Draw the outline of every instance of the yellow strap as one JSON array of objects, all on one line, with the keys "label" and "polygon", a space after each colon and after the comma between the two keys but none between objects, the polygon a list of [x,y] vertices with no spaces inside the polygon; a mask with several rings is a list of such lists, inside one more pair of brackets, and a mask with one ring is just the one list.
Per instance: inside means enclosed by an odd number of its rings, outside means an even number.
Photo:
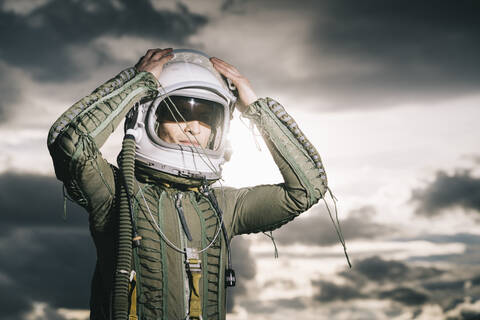
[{"label": "yellow strap", "polygon": [[[202,305],[200,293],[200,280],[202,275],[200,269],[195,269],[195,271],[190,269],[192,280],[192,287],[190,291],[189,315],[190,319],[200,319],[202,314],[202,308],[201,310]],[[201,261],[198,259],[188,259],[189,264],[200,264]]]},{"label": "yellow strap", "polygon": [[[137,290],[136,281],[136,276],[135,274],[131,283],[130,281],[129,287],[129,291],[131,291],[130,301],[130,305],[129,320],[138,320],[137,311]],[[132,287],[133,285],[133,289],[132,291]]]}]

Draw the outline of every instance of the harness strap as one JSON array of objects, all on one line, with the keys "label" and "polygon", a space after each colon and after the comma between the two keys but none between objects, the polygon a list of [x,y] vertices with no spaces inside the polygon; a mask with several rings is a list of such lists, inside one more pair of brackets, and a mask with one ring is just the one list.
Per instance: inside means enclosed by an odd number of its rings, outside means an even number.
[{"label": "harness strap", "polygon": [[129,284],[130,300],[129,316],[129,320],[138,320],[137,311],[137,293],[136,278],[136,274],[132,272],[133,278],[131,278],[131,280]]},{"label": "harness strap", "polygon": [[187,248],[186,268],[189,275],[190,281],[190,295],[188,319],[202,320],[202,304],[200,286],[200,280],[202,276],[201,263],[198,253],[194,250]]}]

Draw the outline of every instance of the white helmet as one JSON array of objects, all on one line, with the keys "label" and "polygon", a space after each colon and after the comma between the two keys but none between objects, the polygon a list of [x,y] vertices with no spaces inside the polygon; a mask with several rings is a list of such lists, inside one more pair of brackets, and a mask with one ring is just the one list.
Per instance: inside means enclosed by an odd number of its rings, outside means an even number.
[{"label": "white helmet", "polygon": [[[236,98],[231,91],[235,87],[229,85],[213,67],[207,55],[198,51],[185,49],[173,50],[174,57],[165,64],[158,80],[160,84],[157,97],[146,101],[142,101],[128,114],[125,129],[136,138],[136,166],[148,174],[179,183],[188,184],[198,184],[204,181],[212,182],[221,178],[221,166],[226,160],[227,143],[226,138]],[[172,122],[179,126],[183,123],[194,120],[200,121],[211,129],[207,145],[203,146],[184,133],[190,143],[170,143],[161,138],[159,127],[162,122]]]}]

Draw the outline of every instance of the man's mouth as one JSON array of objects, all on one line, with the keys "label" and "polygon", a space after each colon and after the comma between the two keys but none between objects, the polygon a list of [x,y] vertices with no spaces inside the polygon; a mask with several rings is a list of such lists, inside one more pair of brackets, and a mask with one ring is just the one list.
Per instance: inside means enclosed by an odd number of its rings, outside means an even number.
[{"label": "man's mouth", "polygon": [[180,139],[179,144],[186,145],[188,145],[197,147],[201,147],[199,146],[201,145],[194,140],[190,141],[186,140],[181,140]]}]

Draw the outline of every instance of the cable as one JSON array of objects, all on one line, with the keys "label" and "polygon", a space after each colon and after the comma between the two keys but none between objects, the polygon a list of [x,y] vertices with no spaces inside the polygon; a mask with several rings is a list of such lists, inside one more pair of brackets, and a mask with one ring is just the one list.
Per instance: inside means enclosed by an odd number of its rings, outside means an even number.
[{"label": "cable", "polygon": [[[159,88],[161,88],[164,93],[160,96],[165,96],[164,100],[168,109],[170,113],[179,127],[187,138],[189,142],[193,148],[200,157],[200,158],[209,168],[212,172],[218,176],[221,174],[215,169],[215,166],[210,159],[205,150],[198,140],[196,136],[192,136],[200,147],[201,152],[199,152],[199,148],[194,144],[190,136],[185,133],[184,128],[182,128],[174,113],[169,105],[167,101],[171,103],[176,112],[180,117],[183,122],[187,123],[186,119],[183,116],[169,96],[166,91],[164,87],[160,84]],[[207,157],[208,163],[207,162],[204,157]],[[158,98],[158,93],[157,96]]]},{"label": "cable", "polygon": [[345,241],[343,236],[338,218],[338,212],[336,202],[337,199],[333,195],[332,191],[327,186],[327,189],[334,203],[335,211],[335,215],[336,223],[333,217],[329,206],[324,196],[322,196],[322,198],[324,202],[333,225],[339,239],[343,247],[345,256],[350,269],[352,267],[347,250]]},{"label": "cable", "polygon": [[[145,205],[152,220],[153,224],[156,228],[161,237],[171,248],[180,253],[186,254],[186,250],[181,249],[176,246],[172,241],[170,241],[162,231],[152,214],[147,202],[146,201],[144,194],[142,189],[137,180],[137,185],[139,188],[140,193],[144,201]],[[205,247],[198,251],[198,253],[201,253],[206,250],[210,248],[216,240],[221,230],[221,226],[223,223],[223,216],[219,217],[216,214],[217,218],[217,222],[220,221],[220,227],[217,227],[217,230],[215,235],[211,242]]]}]

